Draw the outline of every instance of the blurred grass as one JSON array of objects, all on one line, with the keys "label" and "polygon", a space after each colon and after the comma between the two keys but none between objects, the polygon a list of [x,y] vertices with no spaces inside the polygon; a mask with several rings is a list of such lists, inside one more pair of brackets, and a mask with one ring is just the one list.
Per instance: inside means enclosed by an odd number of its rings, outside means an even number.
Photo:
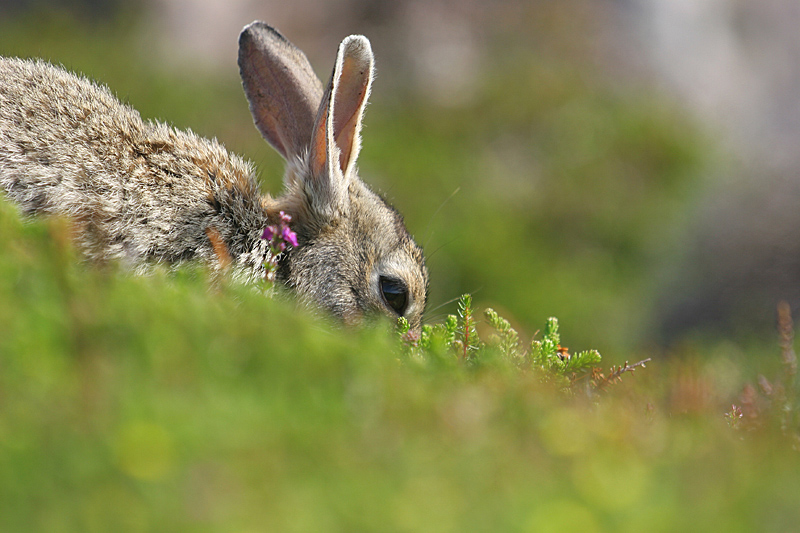
[{"label": "blurred grass", "polygon": [[268,300],[248,289],[209,280],[201,269],[141,277],[84,268],[74,257],[63,220],[22,223],[8,202],[0,202],[0,381],[0,531],[124,531],[787,531],[799,520],[800,466],[790,441],[778,431],[736,432],[721,417],[743,376],[730,372],[731,361],[718,356],[707,362],[661,361],[635,373],[596,401],[566,396],[498,359],[476,367],[402,363],[398,343],[382,328],[346,332],[330,328],[279,300]]}]

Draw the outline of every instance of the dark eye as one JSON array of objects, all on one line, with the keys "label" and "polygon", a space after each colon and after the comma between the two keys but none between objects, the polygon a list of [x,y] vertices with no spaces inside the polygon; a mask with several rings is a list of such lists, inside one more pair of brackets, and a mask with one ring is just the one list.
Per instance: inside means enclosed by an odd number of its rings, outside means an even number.
[{"label": "dark eye", "polygon": [[399,316],[403,316],[407,308],[408,302],[408,291],[405,285],[399,280],[381,276],[379,280],[380,289],[383,297],[388,306],[394,310]]}]

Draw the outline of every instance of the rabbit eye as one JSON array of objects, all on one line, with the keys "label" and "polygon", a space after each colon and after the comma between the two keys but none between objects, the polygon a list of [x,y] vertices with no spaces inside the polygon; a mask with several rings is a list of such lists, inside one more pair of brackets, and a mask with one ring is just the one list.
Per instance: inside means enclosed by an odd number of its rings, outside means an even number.
[{"label": "rabbit eye", "polygon": [[383,297],[387,305],[396,312],[399,316],[403,316],[407,308],[408,302],[408,291],[404,283],[399,280],[381,276],[379,280],[380,289]]}]

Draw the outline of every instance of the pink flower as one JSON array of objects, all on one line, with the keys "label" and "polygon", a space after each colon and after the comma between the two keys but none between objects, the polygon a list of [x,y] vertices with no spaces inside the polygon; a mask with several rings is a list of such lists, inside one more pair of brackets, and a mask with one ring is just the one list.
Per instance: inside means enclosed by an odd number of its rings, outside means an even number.
[{"label": "pink flower", "polygon": [[283,252],[288,244],[294,247],[298,246],[297,234],[291,230],[288,224],[291,220],[291,216],[281,210],[279,224],[266,226],[262,235],[262,239],[267,240],[274,252]]},{"label": "pink flower", "polygon": [[290,244],[294,247],[298,247],[298,243],[296,233],[291,230],[288,226],[283,226],[282,236],[284,241]]},{"label": "pink flower", "polygon": [[280,219],[277,224],[265,226],[262,235],[262,239],[266,240],[270,254],[269,258],[265,260],[264,265],[265,272],[264,279],[271,286],[275,279],[275,275],[279,254],[283,253],[286,249],[288,244],[294,247],[298,246],[297,234],[288,226],[293,217],[281,210],[279,216]]}]

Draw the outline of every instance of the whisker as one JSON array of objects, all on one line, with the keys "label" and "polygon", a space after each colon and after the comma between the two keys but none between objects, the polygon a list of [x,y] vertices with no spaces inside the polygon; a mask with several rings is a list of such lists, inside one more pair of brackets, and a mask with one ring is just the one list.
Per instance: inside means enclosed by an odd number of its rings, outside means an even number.
[{"label": "whisker", "polygon": [[442,303],[438,305],[430,310],[432,312],[437,311],[437,310],[458,300],[459,298],[460,297],[456,297]]},{"label": "whisker", "polygon": [[395,184],[393,183],[391,184],[390,184],[388,189],[384,191],[385,190],[381,190],[381,196],[388,197],[386,198],[390,197],[391,193],[395,186]]},{"label": "whisker", "polygon": [[446,246],[458,240],[458,238],[454,238],[449,241],[445,243],[444,243],[438,247],[432,252],[428,254],[425,255],[428,260],[439,251]]},{"label": "whisker", "polygon": [[442,202],[436,210],[431,216],[426,231],[428,234],[424,241],[424,245],[427,245],[428,241],[432,238],[433,234],[431,227],[435,218],[446,204],[460,191],[461,187],[459,186]]},{"label": "whisker", "polygon": [[[434,312],[441,308],[454,302],[460,299],[460,296],[451,299],[440,304],[430,309],[430,312]],[[481,291],[483,288],[482,286],[474,291],[468,292],[471,294],[475,294]],[[426,318],[429,312],[426,311]],[[437,315],[434,315],[432,318],[436,317]],[[438,315],[443,316],[443,314]]]},{"label": "whisker", "polygon": [[424,324],[429,325],[439,324],[442,323],[442,319],[448,315],[447,313],[440,313],[433,316],[429,317],[426,316],[424,320]]}]

